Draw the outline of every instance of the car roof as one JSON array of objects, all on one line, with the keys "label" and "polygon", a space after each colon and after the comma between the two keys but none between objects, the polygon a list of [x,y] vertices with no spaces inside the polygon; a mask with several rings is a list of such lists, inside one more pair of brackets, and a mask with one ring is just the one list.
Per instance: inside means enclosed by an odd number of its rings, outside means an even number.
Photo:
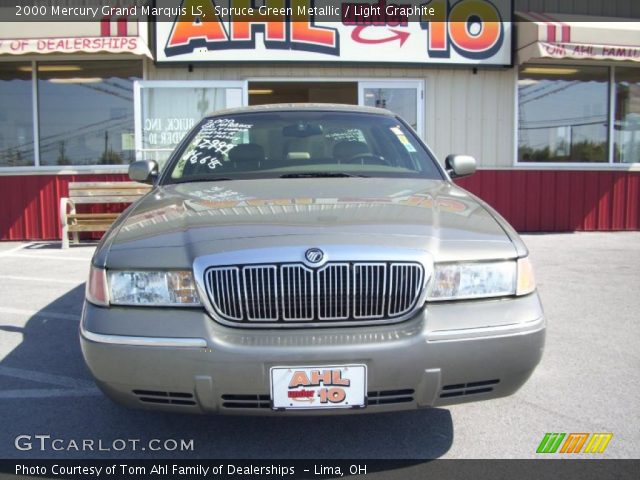
[{"label": "car roof", "polygon": [[247,113],[272,112],[312,111],[346,112],[375,114],[386,116],[396,116],[391,111],[381,108],[354,105],[344,104],[320,103],[283,103],[281,104],[271,104],[225,109],[210,113],[205,117],[214,117],[224,115]]}]

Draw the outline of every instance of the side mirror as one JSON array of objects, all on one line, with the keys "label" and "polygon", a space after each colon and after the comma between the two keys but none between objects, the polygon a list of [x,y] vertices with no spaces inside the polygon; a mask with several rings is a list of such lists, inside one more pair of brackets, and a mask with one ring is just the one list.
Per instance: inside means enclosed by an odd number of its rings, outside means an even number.
[{"label": "side mirror", "polygon": [[445,166],[447,171],[452,178],[457,178],[472,175],[476,170],[476,161],[474,157],[466,155],[453,154],[446,157]]},{"label": "side mirror", "polygon": [[158,165],[155,161],[143,160],[134,162],[129,166],[128,175],[131,180],[143,183],[153,184],[158,175]]}]

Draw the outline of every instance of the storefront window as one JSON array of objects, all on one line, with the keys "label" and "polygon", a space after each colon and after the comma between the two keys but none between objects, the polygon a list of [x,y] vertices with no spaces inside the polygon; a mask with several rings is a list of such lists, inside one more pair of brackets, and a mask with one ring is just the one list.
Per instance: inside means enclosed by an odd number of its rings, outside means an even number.
[{"label": "storefront window", "polygon": [[[208,113],[232,106],[240,106],[242,98],[242,91],[239,87],[230,93],[229,89],[209,87],[197,88],[188,86],[183,88],[173,87],[157,87],[143,88],[141,93],[142,125],[142,152],[145,159],[153,160],[162,165],[187,132]],[[238,101],[230,104],[228,98],[231,93],[235,93]]]},{"label": "storefront window", "polygon": [[622,163],[633,163],[640,162],[640,69],[634,68],[616,68],[615,72],[616,90],[614,130],[614,161]]},{"label": "storefront window", "polygon": [[107,165],[128,164],[135,159],[133,83],[142,77],[141,63],[136,61],[107,61],[91,62],[80,62],[38,63],[38,105],[39,113],[40,165]]},{"label": "storefront window", "polygon": [[608,162],[608,84],[609,70],[605,67],[568,67],[530,66],[521,67],[519,74],[518,89],[519,126],[518,137],[518,162]]},{"label": "storefront window", "polygon": [[29,166],[34,165],[33,123],[31,62],[19,63],[10,63],[0,63],[0,167]]},{"label": "storefront window", "polygon": [[405,88],[392,87],[388,88],[364,88],[364,105],[369,106],[388,109],[397,114],[410,124],[413,129],[418,130],[418,102],[417,100],[418,92],[416,88]]}]

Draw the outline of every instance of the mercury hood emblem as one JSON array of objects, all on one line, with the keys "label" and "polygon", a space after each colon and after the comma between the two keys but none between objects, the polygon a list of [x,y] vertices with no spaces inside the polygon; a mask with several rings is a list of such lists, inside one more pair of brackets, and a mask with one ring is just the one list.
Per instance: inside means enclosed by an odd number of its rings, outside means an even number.
[{"label": "mercury hood emblem", "polygon": [[315,264],[321,262],[324,257],[324,255],[323,251],[317,248],[310,248],[312,249],[308,249],[305,253],[305,258],[306,258],[308,262]]}]

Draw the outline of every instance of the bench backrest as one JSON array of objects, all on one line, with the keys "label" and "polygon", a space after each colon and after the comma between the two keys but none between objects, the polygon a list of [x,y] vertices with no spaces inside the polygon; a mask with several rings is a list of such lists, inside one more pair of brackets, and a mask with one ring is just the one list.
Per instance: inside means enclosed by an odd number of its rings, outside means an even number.
[{"label": "bench backrest", "polygon": [[69,182],[69,198],[73,203],[78,204],[111,203],[131,203],[135,201],[150,190],[152,186],[136,182]]}]

